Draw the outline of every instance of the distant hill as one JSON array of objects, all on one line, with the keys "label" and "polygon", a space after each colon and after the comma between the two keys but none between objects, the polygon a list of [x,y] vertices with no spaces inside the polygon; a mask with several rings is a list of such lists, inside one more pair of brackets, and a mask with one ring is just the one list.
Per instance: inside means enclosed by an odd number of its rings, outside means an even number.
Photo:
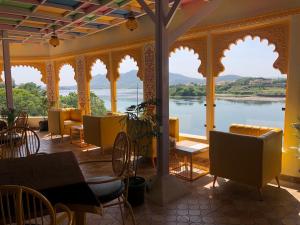
[{"label": "distant hill", "polygon": [[[128,89],[136,88],[137,84],[137,71],[133,70],[123,74],[122,73],[117,83],[117,88]],[[187,84],[193,83],[198,84],[205,84],[205,79],[203,79],[200,75],[199,78],[194,78],[190,77],[180,74],[174,73],[170,73],[170,85]],[[107,80],[105,75],[99,74],[97,75],[92,77],[91,84],[90,82],[91,88],[92,89],[109,89],[110,87],[109,81]],[[235,81],[241,78],[241,76],[235,75],[225,75],[217,78],[216,82],[218,83],[231,82]],[[60,89],[74,89],[77,87],[73,86],[63,86],[65,87],[60,87]],[[138,85],[139,83],[139,87],[142,87],[142,81],[139,80]]]},{"label": "distant hill", "polygon": [[234,82],[235,81],[243,78],[242,76],[236,75],[222,75],[224,76],[220,76],[216,79],[216,83],[230,82]]}]

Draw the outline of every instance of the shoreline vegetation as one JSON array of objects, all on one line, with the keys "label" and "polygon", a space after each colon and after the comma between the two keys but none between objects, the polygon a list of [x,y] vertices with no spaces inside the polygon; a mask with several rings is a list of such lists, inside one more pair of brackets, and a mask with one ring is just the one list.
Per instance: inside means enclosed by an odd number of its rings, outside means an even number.
[{"label": "shoreline vegetation", "polygon": [[[277,102],[283,102],[285,101],[285,97],[273,97],[255,96],[249,96],[231,95],[217,94],[216,93],[215,98],[219,100],[238,101],[261,101],[270,102],[268,101]],[[206,96],[170,96],[171,99],[189,99],[194,100],[205,97]]]},{"label": "shoreline vegetation", "polygon": [[[216,98],[221,99],[229,100],[258,101],[284,101],[286,93],[286,79],[277,79],[255,78],[243,78],[233,81],[217,83],[215,87],[215,92]],[[188,84],[182,84],[170,86],[170,97],[175,98],[181,97],[190,98],[196,97],[197,98],[201,97],[206,96],[206,86],[192,83]]]}]

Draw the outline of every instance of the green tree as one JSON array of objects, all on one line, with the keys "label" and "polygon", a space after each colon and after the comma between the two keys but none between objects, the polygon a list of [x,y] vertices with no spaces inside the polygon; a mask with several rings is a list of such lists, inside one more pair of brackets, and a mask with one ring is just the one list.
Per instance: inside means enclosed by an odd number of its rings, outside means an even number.
[{"label": "green tree", "polygon": [[[106,112],[106,108],[105,108],[103,100],[100,99],[95,93],[91,92],[90,96],[91,106],[92,115],[104,115]],[[78,97],[77,93],[73,92],[71,92],[66,96],[60,96],[60,99],[61,107],[66,108],[77,108],[78,106]]]},{"label": "green tree", "polygon": [[62,108],[77,108],[78,106],[78,97],[77,93],[73,92],[70,92],[68,95],[64,96],[60,96],[60,104]]},{"label": "green tree", "polygon": [[107,111],[104,104],[104,101],[99,98],[94,92],[92,92],[90,93],[91,109],[92,115],[96,115],[98,116],[106,114]]}]

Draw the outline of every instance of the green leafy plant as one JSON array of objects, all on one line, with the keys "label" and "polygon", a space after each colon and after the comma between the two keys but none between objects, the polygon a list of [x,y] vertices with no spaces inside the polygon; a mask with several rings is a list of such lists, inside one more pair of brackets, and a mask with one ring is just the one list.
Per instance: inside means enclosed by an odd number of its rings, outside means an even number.
[{"label": "green leafy plant", "polygon": [[139,157],[142,153],[146,154],[149,149],[149,146],[151,146],[152,138],[158,137],[159,133],[157,119],[156,115],[154,111],[157,104],[155,100],[150,100],[141,103],[137,105],[132,105],[125,110],[127,115],[122,121],[124,128],[126,124],[127,129],[127,133],[129,137],[132,144],[133,156],[133,165],[134,177],[138,176],[137,175],[138,167],[138,161]]},{"label": "green leafy plant", "polygon": [[1,110],[1,117],[7,122],[7,126],[9,127],[13,127],[14,123],[18,113],[15,109],[11,109],[3,108]]}]

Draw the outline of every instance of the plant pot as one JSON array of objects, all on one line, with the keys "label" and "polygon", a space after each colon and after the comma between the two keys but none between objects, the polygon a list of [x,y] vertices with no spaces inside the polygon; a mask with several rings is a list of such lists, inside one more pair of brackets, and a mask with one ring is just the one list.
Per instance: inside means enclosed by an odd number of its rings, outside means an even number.
[{"label": "plant pot", "polygon": [[131,205],[133,207],[138,206],[144,203],[144,199],[146,180],[142,177],[138,177],[138,176],[136,177],[131,177],[129,178],[128,195],[128,201]]},{"label": "plant pot", "polygon": [[42,120],[44,121],[39,121],[39,130],[42,131],[48,131],[48,120]]}]

